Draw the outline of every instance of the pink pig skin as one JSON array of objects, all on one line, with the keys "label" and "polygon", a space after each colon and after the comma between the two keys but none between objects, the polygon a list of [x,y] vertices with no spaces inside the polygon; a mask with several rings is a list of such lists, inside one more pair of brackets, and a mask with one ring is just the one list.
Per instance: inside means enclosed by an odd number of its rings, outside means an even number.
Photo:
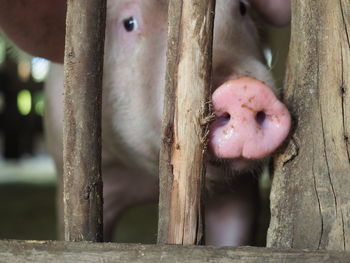
[{"label": "pink pig skin", "polygon": [[[275,97],[277,93],[269,70],[265,65],[256,28],[250,16],[250,11],[254,7],[268,22],[281,25],[288,23],[290,16],[290,0],[217,0],[216,7],[213,50],[213,105],[217,118],[210,126],[209,159],[207,172],[206,225],[206,243],[213,245],[228,245],[232,246],[252,244],[258,208],[258,189],[257,178],[263,162],[284,141],[290,126],[290,117],[286,107]],[[132,206],[143,203],[156,202],[158,197],[158,158],[165,78],[168,0],[108,0],[103,85],[103,108],[102,133],[103,154],[102,158],[104,187],[104,240],[111,240],[113,231],[123,211]],[[59,63],[63,62],[66,2],[62,0],[44,0],[10,1],[4,0],[0,9],[0,28],[22,48],[33,55],[45,57]],[[53,63],[46,87],[45,129],[49,148],[55,160],[58,174],[62,175],[63,67]]]}]

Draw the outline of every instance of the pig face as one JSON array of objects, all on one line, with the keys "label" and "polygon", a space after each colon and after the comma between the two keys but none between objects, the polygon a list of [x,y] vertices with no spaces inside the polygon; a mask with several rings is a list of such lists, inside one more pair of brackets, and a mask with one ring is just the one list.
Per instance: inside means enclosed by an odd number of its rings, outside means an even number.
[{"label": "pig face", "polygon": [[162,101],[165,71],[166,34],[167,26],[167,1],[120,1],[110,0],[108,4],[106,36],[104,75],[103,81],[104,87],[104,106],[103,111],[107,116],[103,131],[110,131],[111,135],[103,137],[109,142],[105,144],[111,146],[111,150],[126,162],[136,158],[139,166],[148,171],[155,172],[157,167],[162,110]]},{"label": "pig face", "polygon": [[[165,81],[167,18],[167,10],[168,2],[160,0],[140,1],[121,1],[109,0],[108,5],[104,76],[104,131],[110,134],[104,137],[105,143],[122,160],[126,162],[136,158],[139,167],[156,175],[157,167]],[[243,0],[217,0],[214,34],[213,55],[213,94],[220,93],[223,98],[230,92],[217,92],[230,81],[244,76],[249,78],[247,82],[241,81],[243,86],[252,79],[259,80],[265,91],[253,91],[249,97],[267,96],[265,90],[274,90],[274,85],[270,73],[265,65],[259,45],[259,37],[255,26],[250,16],[250,2]],[[215,166],[223,160],[233,170],[243,171],[251,164],[252,160],[260,159],[272,152],[284,139],[289,128],[288,113],[284,108],[283,113],[287,119],[283,124],[285,128],[280,137],[274,145],[260,154],[243,154],[243,148],[239,153],[231,154],[226,152],[234,152],[235,144],[247,144],[246,140],[256,142],[252,133],[248,139],[235,139],[229,146],[232,150],[225,148],[224,152],[217,149],[227,142],[227,133],[236,133],[233,129],[223,128],[227,115],[232,119],[236,117],[226,112],[231,109],[222,109],[231,104],[241,104],[235,108],[242,108],[245,102],[236,101],[246,99],[243,91],[240,99],[231,94],[232,100],[217,103],[218,99],[214,100],[214,109],[218,118],[211,126],[210,138],[211,162]],[[254,118],[259,113],[264,122],[266,118],[265,112],[266,106],[257,106]],[[242,125],[242,121],[227,121],[231,126]],[[272,98],[269,103],[274,103],[278,99]],[[234,86],[225,89],[231,90],[238,88]],[[269,96],[274,97],[273,92],[269,91]],[[280,115],[271,113],[272,118]],[[250,106],[246,104],[248,112]],[[251,128],[256,129],[257,124]],[[261,141],[265,139],[260,136]]]},{"label": "pig face", "polygon": [[[157,200],[158,183],[157,178],[148,174],[158,175],[158,158],[165,78],[168,0],[108,0],[103,86],[102,133],[103,154],[102,165],[104,180],[104,235],[106,240],[110,240],[113,228],[122,211],[135,204]],[[252,6],[267,20],[278,25],[286,24],[290,17],[290,0],[217,0],[214,33],[212,95],[213,108],[216,118],[210,126],[209,142],[210,158],[209,174],[218,176],[216,182],[221,181],[226,172],[247,171],[248,167],[258,167],[250,164],[267,156],[280,145],[286,136],[290,125],[289,112],[274,96],[274,85],[259,48],[259,36],[250,16]],[[34,55],[45,57],[56,62],[63,63],[64,26],[66,6],[64,0],[34,0],[24,4],[20,1],[3,1],[0,11],[0,26],[10,38],[26,51]],[[236,176],[235,189],[225,186],[207,199],[206,210],[206,228],[207,244],[220,245],[247,245],[256,213],[255,205],[256,183],[250,176]],[[52,72],[47,84],[46,95],[45,123],[48,142],[60,173],[62,162],[63,81],[62,66],[54,64]]]},{"label": "pig face", "polygon": [[[214,34],[213,57],[213,104],[217,119],[210,127],[209,144],[213,162],[225,159],[233,170],[244,170],[247,166],[247,160],[260,159],[272,152],[283,140],[289,128],[289,114],[267,90],[274,90],[273,83],[269,72],[266,68],[260,51],[258,34],[250,16],[251,6],[256,8],[266,19],[277,24],[285,24],[290,18],[290,0],[217,0]],[[114,153],[118,160],[127,163],[132,159],[143,170],[156,174],[157,168],[165,76],[167,13],[168,0],[108,0],[107,17],[103,102],[103,145],[106,150]],[[43,56],[58,62],[63,62],[64,24],[65,0],[36,0],[25,8],[16,2],[6,1],[0,15],[0,26],[18,45],[34,55]],[[51,111],[54,121],[47,121],[49,129],[55,129],[57,134],[62,133],[57,120],[62,114],[53,114],[62,111],[62,102],[53,101],[53,106],[47,112]],[[249,97],[242,92],[236,93],[232,90],[249,88]],[[55,92],[48,90],[53,95],[61,94],[62,90],[57,87]],[[244,81],[232,82],[239,77],[249,77]],[[278,130],[273,123],[286,128]],[[268,95],[269,100],[256,100]],[[11,22],[13,17],[19,18],[16,23]],[[242,112],[240,118],[235,112]],[[261,81],[254,84],[254,79]],[[243,127],[239,132],[236,127]],[[267,105],[275,105],[271,109]],[[251,129],[245,124],[250,123]],[[264,134],[270,134],[268,138]]]}]

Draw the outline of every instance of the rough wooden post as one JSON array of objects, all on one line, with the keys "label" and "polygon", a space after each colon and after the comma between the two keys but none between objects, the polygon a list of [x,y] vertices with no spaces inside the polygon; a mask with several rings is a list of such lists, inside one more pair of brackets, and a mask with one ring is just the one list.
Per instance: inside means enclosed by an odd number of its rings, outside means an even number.
[{"label": "rough wooden post", "polygon": [[103,57],[106,8],[106,0],[68,0],[65,57],[65,69],[64,128],[64,210],[65,240],[70,241],[78,241],[82,240],[95,241],[102,241],[102,207],[103,203],[102,196],[101,159],[101,112]]},{"label": "rough wooden post", "polygon": [[169,6],[168,53],[164,114],[161,144],[160,167],[160,195],[158,237],[158,243],[185,244],[200,244],[203,234],[203,229],[201,201],[201,192],[203,188],[205,170],[203,162],[206,144],[211,76],[212,41],[213,29],[215,0],[204,1],[198,0],[171,0]]},{"label": "rough wooden post", "polygon": [[332,1],[304,0],[293,0],[292,5],[292,32],[284,98],[294,117],[294,129],[290,140],[284,152],[275,157],[275,172],[271,197],[271,210],[272,216],[268,236],[268,246],[275,247],[350,250],[350,147],[349,143],[350,127],[350,43],[349,39],[350,21],[350,2],[346,0]]}]

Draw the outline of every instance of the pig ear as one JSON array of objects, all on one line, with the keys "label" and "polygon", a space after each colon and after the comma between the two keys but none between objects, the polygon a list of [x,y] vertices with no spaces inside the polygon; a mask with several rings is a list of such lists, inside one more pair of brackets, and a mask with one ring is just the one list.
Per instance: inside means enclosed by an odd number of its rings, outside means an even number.
[{"label": "pig ear", "polygon": [[0,30],[3,30],[8,37],[22,49],[30,54],[46,58],[56,62],[63,62],[64,52],[65,26],[66,0],[37,0],[15,1],[1,1],[0,16]]},{"label": "pig ear", "polygon": [[263,18],[268,22],[274,25],[279,26],[283,26],[287,25],[290,21],[291,17],[291,5],[290,0],[250,0],[252,5],[253,5]]}]

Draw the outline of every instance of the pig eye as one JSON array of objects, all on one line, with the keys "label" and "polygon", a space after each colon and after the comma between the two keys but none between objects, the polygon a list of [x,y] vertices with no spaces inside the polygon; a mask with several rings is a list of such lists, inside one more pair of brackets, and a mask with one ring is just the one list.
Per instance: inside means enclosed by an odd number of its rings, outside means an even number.
[{"label": "pig eye", "polygon": [[131,32],[136,29],[138,28],[138,24],[136,19],[134,17],[130,17],[128,18],[123,20],[123,23],[124,27],[127,32]]},{"label": "pig eye", "polygon": [[243,16],[247,13],[247,9],[246,4],[241,1],[240,0],[239,5],[240,14]]}]

